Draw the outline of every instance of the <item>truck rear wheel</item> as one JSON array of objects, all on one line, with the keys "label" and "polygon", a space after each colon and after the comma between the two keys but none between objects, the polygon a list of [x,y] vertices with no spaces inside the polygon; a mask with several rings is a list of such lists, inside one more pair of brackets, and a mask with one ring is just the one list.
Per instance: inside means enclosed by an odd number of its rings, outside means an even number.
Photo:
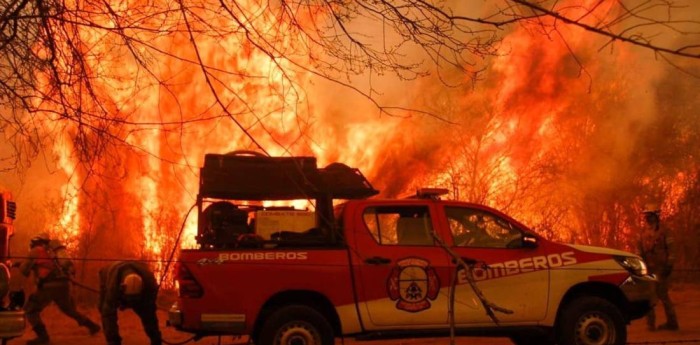
[{"label": "truck rear wheel", "polygon": [[558,334],[559,344],[584,345],[623,345],[626,343],[627,331],[625,321],[619,309],[612,303],[602,298],[590,296],[586,296],[577,299],[569,303],[562,312],[561,317],[558,323]]},{"label": "truck rear wheel", "polygon": [[259,345],[333,345],[334,339],[332,327],[323,315],[314,309],[303,305],[290,305],[273,312],[265,322],[261,329],[259,337]]}]

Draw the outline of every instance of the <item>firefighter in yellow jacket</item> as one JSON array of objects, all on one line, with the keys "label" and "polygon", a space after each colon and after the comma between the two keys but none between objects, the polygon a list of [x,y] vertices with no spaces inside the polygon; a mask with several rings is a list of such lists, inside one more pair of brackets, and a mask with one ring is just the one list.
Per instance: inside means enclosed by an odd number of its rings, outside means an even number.
[{"label": "firefighter in yellow jacket", "polygon": [[40,314],[51,302],[55,302],[62,312],[73,319],[81,326],[86,327],[91,335],[99,332],[100,327],[84,315],[77,311],[74,301],[70,294],[70,285],[69,276],[60,267],[52,256],[49,247],[50,240],[48,234],[42,233],[31,239],[30,246],[30,251],[27,259],[21,263],[20,268],[22,275],[26,277],[33,272],[36,283],[36,291],[30,295],[24,307],[27,319],[37,336],[36,338],[28,341],[28,345],[49,344],[49,337],[45,326],[41,319]]},{"label": "firefighter in yellow jacket", "polygon": [[649,330],[678,330],[679,328],[674,306],[669,296],[669,279],[674,267],[675,259],[675,253],[674,242],[666,227],[661,224],[660,219],[660,211],[659,207],[653,204],[647,204],[643,212],[645,219],[645,226],[642,232],[639,244],[640,255],[644,259],[648,266],[649,272],[655,274],[658,280],[655,287],[657,296],[663,305],[667,322],[657,327],[656,326],[656,316],[653,308],[647,317],[647,325]]}]

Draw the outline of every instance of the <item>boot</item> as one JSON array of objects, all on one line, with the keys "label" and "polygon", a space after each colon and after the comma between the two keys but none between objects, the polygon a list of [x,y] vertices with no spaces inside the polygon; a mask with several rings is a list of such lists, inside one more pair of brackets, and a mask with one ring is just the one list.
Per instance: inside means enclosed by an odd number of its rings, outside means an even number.
[{"label": "boot", "polygon": [[101,330],[100,326],[90,320],[89,320],[85,323],[84,327],[88,328],[90,336],[91,335],[93,335],[97,333]]},{"label": "boot", "polygon": [[37,335],[38,336],[34,339],[29,340],[25,343],[28,345],[42,345],[49,344],[50,340],[48,334],[44,325],[40,324],[32,328]]},{"label": "boot", "polygon": [[666,323],[659,326],[658,329],[661,330],[666,330],[675,331],[679,330],[678,320],[672,303],[667,297],[664,304],[664,308],[666,316]]},{"label": "boot", "polygon": [[655,324],[655,315],[654,311],[651,311],[647,316],[646,320],[647,322],[647,329],[648,331],[653,332],[657,330]]}]

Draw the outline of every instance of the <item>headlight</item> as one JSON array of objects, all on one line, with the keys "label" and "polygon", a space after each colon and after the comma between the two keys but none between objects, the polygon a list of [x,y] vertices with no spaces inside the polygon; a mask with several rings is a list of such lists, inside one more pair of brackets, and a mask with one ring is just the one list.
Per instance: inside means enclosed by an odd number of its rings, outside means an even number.
[{"label": "headlight", "polygon": [[647,267],[645,263],[642,259],[638,257],[628,256],[614,256],[617,263],[634,275],[640,276],[644,276],[648,274]]}]

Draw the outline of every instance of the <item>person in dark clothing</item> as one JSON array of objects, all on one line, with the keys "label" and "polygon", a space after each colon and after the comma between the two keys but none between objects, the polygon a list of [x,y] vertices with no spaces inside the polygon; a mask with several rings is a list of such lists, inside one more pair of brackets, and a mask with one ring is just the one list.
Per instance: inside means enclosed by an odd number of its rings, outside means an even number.
[{"label": "person in dark clothing", "polygon": [[667,322],[656,327],[656,315],[653,308],[647,316],[647,327],[649,331],[662,330],[670,330],[674,331],[679,329],[678,319],[675,310],[674,306],[669,295],[670,279],[675,261],[675,247],[673,238],[666,227],[661,224],[660,219],[660,211],[658,206],[654,204],[648,204],[643,211],[645,218],[645,226],[642,232],[639,244],[640,255],[645,261],[648,266],[649,272],[655,274],[657,281],[655,285],[655,293],[663,305]]},{"label": "person in dark clothing", "polygon": [[122,339],[119,334],[117,312],[124,309],[131,308],[140,318],[145,332],[149,338],[151,345],[162,345],[162,340],[156,313],[156,301],[158,286],[154,275],[144,263],[132,261],[120,261],[100,269],[100,302],[99,307],[102,319],[102,324],[106,340],[108,345],[122,345]]},{"label": "person in dark clothing", "polygon": [[41,319],[40,314],[51,302],[55,302],[63,313],[77,321],[80,326],[86,327],[91,335],[99,332],[100,327],[84,315],[77,311],[74,301],[70,293],[70,277],[56,263],[48,246],[50,240],[48,234],[42,233],[31,239],[29,257],[20,264],[20,271],[25,278],[33,271],[37,287],[36,291],[30,295],[24,307],[25,313],[28,321],[37,335],[35,339],[27,341],[28,345],[49,344],[49,337],[45,326]]}]

